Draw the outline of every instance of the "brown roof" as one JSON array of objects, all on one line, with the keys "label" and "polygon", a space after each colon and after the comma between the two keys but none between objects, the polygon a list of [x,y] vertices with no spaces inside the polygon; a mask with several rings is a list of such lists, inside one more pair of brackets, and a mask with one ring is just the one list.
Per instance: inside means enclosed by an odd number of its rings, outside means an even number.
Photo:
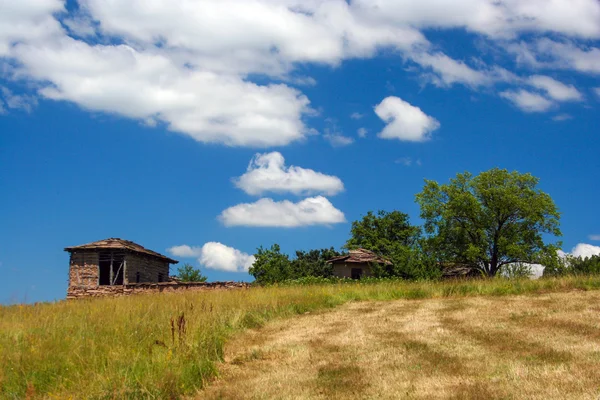
[{"label": "brown roof", "polygon": [[109,238],[77,246],[67,247],[63,250],[70,252],[74,252],[80,250],[89,250],[112,249],[119,249],[137,253],[139,253],[159,258],[170,263],[175,264],[179,262],[161,254],[145,248],[138,244],[131,241],[118,238]]},{"label": "brown roof", "polygon": [[384,258],[377,255],[373,252],[365,249],[359,248],[360,249],[350,250],[349,254],[342,256],[336,257],[327,261],[327,263],[343,262],[348,263],[368,263],[372,262],[376,263],[381,264],[391,265],[392,263],[388,260]]}]

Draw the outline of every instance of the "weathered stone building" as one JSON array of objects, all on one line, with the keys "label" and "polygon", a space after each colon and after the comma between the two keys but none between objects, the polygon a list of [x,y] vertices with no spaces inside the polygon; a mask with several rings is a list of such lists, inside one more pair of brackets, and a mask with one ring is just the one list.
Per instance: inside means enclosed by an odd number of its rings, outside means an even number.
[{"label": "weathered stone building", "polygon": [[359,279],[364,276],[365,277],[371,276],[372,274],[371,268],[373,264],[392,265],[390,261],[383,258],[368,250],[360,248],[361,249],[350,250],[349,254],[328,260],[327,263],[331,263],[333,267],[333,276],[343,278]]},{"label": "weathered stone building", "polygon": [[70,255],[69,280],[69,288],[91,288],[101,286],[108,286],[125,285],[137,283],[155,283],[169,281],[169,266],[178,262],[159,253],[149,250],[134,242],[117,238],[110,238],[86,244],[64,248]]}]

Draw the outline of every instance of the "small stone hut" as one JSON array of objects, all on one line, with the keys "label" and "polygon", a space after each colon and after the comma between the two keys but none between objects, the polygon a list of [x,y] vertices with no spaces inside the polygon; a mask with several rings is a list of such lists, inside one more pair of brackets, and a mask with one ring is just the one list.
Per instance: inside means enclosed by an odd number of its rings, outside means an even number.
[{"label": "small stone hut", "polygon": [[333,265],[333,276],[341,278],[346,278],[359,279],[364,276],[367,277],[372,275],[371,267],[374,263],[384,265],[391,265],[391,262],[377,255],[371,251],[365,249],[359,248],[360,249],[350,250],[348,255],[336,257],[327,261],[327,262]]},{"label": "small stone hut", "polygon": [[108,286],[125,285],[135,283],[155,283],[169,281],[169,266],[179,262],[163,255],[145,248],[131,241],[118,238],[109,238],[102,240],[77,246],[67,247],[64,250],[70,253],[69,281],[69,288],[90,288],[100,286]]}]

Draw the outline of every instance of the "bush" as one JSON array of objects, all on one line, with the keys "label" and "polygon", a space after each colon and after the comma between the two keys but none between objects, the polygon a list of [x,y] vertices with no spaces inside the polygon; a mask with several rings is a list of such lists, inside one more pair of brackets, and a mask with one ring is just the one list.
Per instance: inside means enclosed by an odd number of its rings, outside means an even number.
[{"label": "bush", "polygon": [[504,265],[501,269],[501,276],[510,279],[517,279],[530,278],[533,272],[531,266],[523,263],[514,263],[512,264],[508,264]]},{"label": "bush", "polygon": [[183,282],[205,282],[207,279],[207,277],[202,275],[201,271],[199,269],[195,269],[191,264],[187,263],[178,268],[178,272],[177,277]]}]

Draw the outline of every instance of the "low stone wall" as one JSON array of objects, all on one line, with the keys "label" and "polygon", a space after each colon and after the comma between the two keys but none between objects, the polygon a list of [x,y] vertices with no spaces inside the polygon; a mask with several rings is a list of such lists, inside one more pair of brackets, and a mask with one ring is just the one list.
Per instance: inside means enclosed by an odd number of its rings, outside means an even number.
[{"label": "low stone wall", "polygon": [[252,284],[245,282],[241,282],[226,281],[222,282],[190,282],[186,283],[182,282],[146,283],[130,284],[115,286],[97,286],[93,287],[75,286],[68,287],[66,299],[75,299],[95,297],[105,297],[109,296],[114,297],[138,294],[168,292],[196,291],[207,290],[218,290],[241,289],[249,288]]}]

